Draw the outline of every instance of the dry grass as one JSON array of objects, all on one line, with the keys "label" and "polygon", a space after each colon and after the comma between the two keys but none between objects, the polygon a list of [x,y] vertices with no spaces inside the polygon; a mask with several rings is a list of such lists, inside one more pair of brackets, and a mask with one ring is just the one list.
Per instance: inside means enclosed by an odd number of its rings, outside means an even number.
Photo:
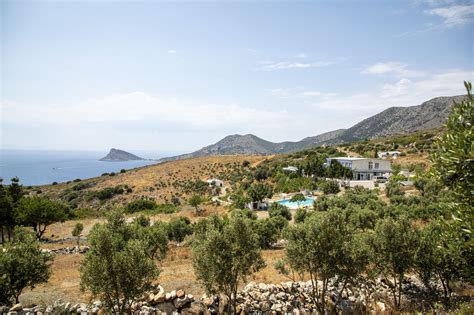
[{"label": "dry grass", "polygon": [[[214,177],[219,177],[219,174],[228,172],[236,165],[241,165],[243,161],[249,161],[253,167],[272,156],[236,156],[214,156],[172,161],[130,170],[123,174],[119,173],[114,176],[102,176],[81,181],[81,182],[95,184],[87,191],[97,191],[109,187],[114,187],[118,185],[127,185],[133,189],[134,192],[116,196],[110,200],[106,201],[105,205],[124,205],[135,199],[143,197],[153,198],[159,203],[166,203],[170,202],[171,196],[176,194],[182,195],[181,191],[172,185],[172,183],[199,179],[204,180]],[[66,189],[70,189],[78,183],[73,182],[68,184],[49,185],[39,187],[44,195],[56,198]],[[92,201],[84,201],[79,205],[82,207],[98,207],[105,206],[96,200]]]},{"label": "dry grass", "polygon": [[[21,296],[20,301],[25,305],[45,303],[52,303],[58,299],[73,303],[89,302],[91,299],[89,295],[80,291],[80,280],[79,267],[84,257],[84,255],[74,254],[72,255],[57,255],[52,265],[52,274],[47,284],[40,285],[32,290],[26,289]],[[159,278],[159,283],[164,287],[167,292],[182,288],[187,292],[199,297],[204,293],[204,289],[200,285],[195,277],[192,265],[192,256],[190,247],[171,247],[165,260],[159,265],[162,270],[161,274]],[[247,280],[250,281],[271,283],[278,283],[282,281],[287,281],[288,279],[280,275],[274,270],[273,266],[276,261],[283,257],[284,253],[283,250],[264,250],[262,253],[267,266]]]}]

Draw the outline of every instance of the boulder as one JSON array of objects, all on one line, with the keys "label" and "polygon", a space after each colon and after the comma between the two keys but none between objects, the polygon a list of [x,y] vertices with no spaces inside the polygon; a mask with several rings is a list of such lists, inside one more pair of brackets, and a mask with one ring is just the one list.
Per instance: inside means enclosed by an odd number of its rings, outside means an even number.
[{"label": "boulder", "polygon": [[262,291],[266,291],[268,290],[268,286],[266,284],[262,283],[261,282],[258,286],[261,292]]},{"label": "boulder", "polygon": [[153,300],[149,300],[152,305],[164,302],[166,299],[166,294],[164,288],[160,286],[158,286],[158,290],[159,289],[157,293],[153,295]]},{"label": "boulder", "polygon": [[22,310],[23,308],[22,304],[21,303],[17,303],[19,304],[16,304],[8,310],[10,311],[8,312],[17,312]]},{"label": "boulder", "polygon": [[163,313],[168,314],[174,314],[172,313],[176,312],[176,308],[172,302],[165,302],[161,303],[156,306],[155,305],[155,309]]},{"label": "boulder", "polygon": [[203,315],[206,313],[206,309],[204,305],[201,303],[197,302],[193,302],[187,307],[182,309],[181,312],[182,315]]},{"label": "boulder", "polygon": [[181,289],[177,291],[176,292],[176,297],[179,298],[183,298],[185,295],[185,291]]},{"label": "boulder", "polygon": [[215,297],[213,296],[208,296],[207,294],[203,294],[202,297],[202,302],[205,306],[209,306],[213,304],[215,300]]},{"label": "boulder", "polygon": [[375,310],[378,312],[384,312],[386,309],[385,304],[382,302],[379,301],[375,303]]},{"label": "boulder", "polygon": [[179,309],[183,308],[186,304],[191,303],[192,301],[188,296],[184,296],[184,297],[174,299],[173,303],[176,308]]}]

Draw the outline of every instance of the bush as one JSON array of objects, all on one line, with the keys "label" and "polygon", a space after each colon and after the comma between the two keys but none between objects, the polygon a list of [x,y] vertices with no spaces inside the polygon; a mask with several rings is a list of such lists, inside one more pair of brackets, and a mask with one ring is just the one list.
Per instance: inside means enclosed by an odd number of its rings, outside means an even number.
[{"label": "bush", "polygon": [[300,223],[304,222],[304,221],[307,216],[307,210],[302,208],[298,208],[296,211],[295,216],[295,223]]},{"label": "bush", "polygon": [[159,204],[155,206],[155,207],[152,211],[153,213],[166,214],[170,214],[175,213],[179,211],[179,208],[172,204]]},{"label": "bush", "polygon": [[268,210],[269,216],[272,217],[281,216],[285,218],[289,221],[293,218],[292,217],[290,210],[285,206],[276,202],[271,204]]},{"label": "bush", "polygon": [[145,210],[149,210],[154,208],[156,207],[156,203],[155,201],[141,198],[142,199],[137,199],[131,202],[125,207],[125,211],[128,213],[133,213]]},{"label": "bush", "polygon": [[83,190],[91,187],[95,185],[92,183],[90,183],[82,182],[77,184],[72,187],[72,190],[77,191]]},{"label": "bush", "polygon": [[105,200],[113,198],[116,195],[125,193],[124,192],[124,188],[120,185],[113,187],[108,187],[98,191],[94,193],[94,197],[98,198],[100,200]]},{"label": "bush", "polygon": [[275,222],[269,218],[264,219],[255,221],[254,227],[253,228],[257,236],[259,245],[261,249],[266,249],[270,248],[272,244],[276,242],[280,233],[280,231]]},{"label": "bush", "polygon": [[19,302],[18,298],[23,290],[28,287],[32,289],[38,284],[47,282],[50,275],[49,263],[53,258],[48,254],[43,252],[40,248],[33,235],[19,228],[15,228],[15,241],[5,243],[0,251],[0,303]]},{"label": "bush", "polygon": [[191,222],[188,218],[184,217],[178,217],[170,220],[167,224],[167,230],[168,238],[169,240],[173,240],[178,242],[182,242],[187,235],[191,235],[193,233],[193,229],[191,223]]},{"label": "bush", "polygon": [[337,181],[330,180],[328,181],[324,181],[321,185],[321,190],[322,190],[324,194],[336,194],[340,192],[340,190],[339,185]]}]

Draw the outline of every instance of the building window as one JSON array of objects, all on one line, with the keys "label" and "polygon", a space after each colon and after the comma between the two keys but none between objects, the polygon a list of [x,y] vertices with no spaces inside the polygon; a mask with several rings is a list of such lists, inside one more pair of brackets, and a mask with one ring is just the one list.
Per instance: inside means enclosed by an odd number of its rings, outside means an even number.
[{"label": "building window", "polygon": [[379,169],[379,163],[375,163],[375,169]]},{"label": "building window", "polygon": [[368,169],[371,170],[373,169],[373,162],[368,162]]}]

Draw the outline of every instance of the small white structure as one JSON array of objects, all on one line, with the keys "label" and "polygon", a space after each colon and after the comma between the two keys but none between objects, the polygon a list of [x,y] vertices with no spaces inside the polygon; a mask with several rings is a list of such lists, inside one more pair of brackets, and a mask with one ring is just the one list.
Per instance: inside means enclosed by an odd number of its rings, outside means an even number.
[{"label": "small white structure", "polygon": [[286,166],[288,167],[283,167],[282,170],[286,172],[296,173],[298,170],[298,168],[294,166]]},{"label": "small white structure", "polygon": [[398,158],[400,156],[401,152],[399,151],[382,151],[377,153],[378,157],[384,159],[390,157],[394,159]]},{"label": "small white structure", "polygon": [[353,174],[352,180],[372,180],[374,177],[381,176],[389,177],[392,172],[390,160],[385,160],[372,158],[350,157],[334,157],[332,158],[327,158],[325,165],[328,166],[330,165],[332,160],[336,160],[343,166],[348,168],[352,170]]},{"label": "small white structure", "polygon": [[269,206],[269,203],[266,201],[262,201],[260,202],[250,202],[247,204],[247,208],[251,210],[268,210]]},{"label": "small white structure", "polygon": [[223,181],[218,179],[212,178],[213,179],[209,179],[206,181],[209,185],[210,186],[217,187],[221,187],[222,189],[223,185]]}]

